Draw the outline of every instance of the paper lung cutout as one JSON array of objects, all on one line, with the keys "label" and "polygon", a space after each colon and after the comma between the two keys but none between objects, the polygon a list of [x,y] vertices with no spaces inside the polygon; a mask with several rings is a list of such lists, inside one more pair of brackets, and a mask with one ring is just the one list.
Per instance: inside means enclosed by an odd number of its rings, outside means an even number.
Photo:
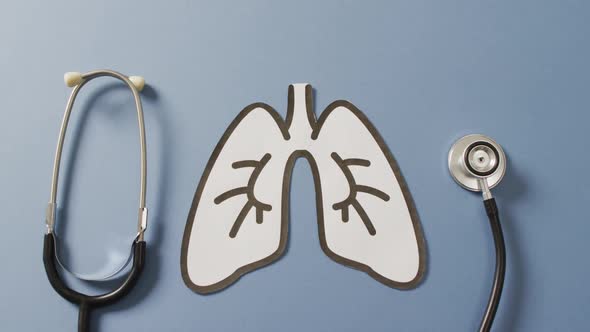
[{"label": "paper lung cutout", "polygon": [[335,101],[316,119],[312,106],[312,90],[309,84],[296,84],[289,87],[287,116],[285,121],[272,107],[262,103],[253,104],[245,108],[230,125],[213,152],[196,191],[183,237],[181,261],[182,276],[188,287],[199,293],[211,293],[227,287],[244,274],[273,262],[283,254],[288,237],[289,195],[292,168],[299,157],[306,158],[311,167],[315,183],[317,217],[321,247],[328,256],[339,263],[364,271],[377,280],[391,287],[406,289],[415,287],[422,277],[425,267],[424,239],[410,194],[391,154],[375,129],[361,111],[347,101]]}]

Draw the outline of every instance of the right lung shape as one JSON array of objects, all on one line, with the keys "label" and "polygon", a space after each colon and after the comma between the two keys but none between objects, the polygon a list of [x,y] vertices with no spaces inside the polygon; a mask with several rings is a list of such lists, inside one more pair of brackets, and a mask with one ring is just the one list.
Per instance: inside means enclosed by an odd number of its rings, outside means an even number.
[{"label": "right lung shape", "polygon": [[225,288],[246,273],[270,263],[279,258],[285,250],[288,230],[289,192],[293,164],[300,157],[306,158],[311,166],[315,182],[319,232],[321,247],[326,254],[337,262],[364,271],[377,280],[389,286],[402,289],[415,287],[423,275],[425,256],[422,232],[411,198],[394,159],[377,132],[362,112],[347,101],[337,101],[330,105],[317,121],[312,109],[311,86],[305,83],[289,86],[289,105],[285,121],[268,105],[259,103],[251,105],[242,111],[226,131],[212,154],[196,191],[183,238],[181,264],[183,279],[190,288],[200,293],[210,293]]}]

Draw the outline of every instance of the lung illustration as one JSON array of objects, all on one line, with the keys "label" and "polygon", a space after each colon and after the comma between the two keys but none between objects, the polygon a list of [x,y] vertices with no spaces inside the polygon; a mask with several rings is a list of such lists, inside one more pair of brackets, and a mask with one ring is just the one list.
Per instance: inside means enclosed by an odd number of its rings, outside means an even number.
[{"label": "lung illustration", "polygon": [[278,259],[284,252],[288,236],[289,212],[289,194],[293,165],[298,158],[305,158],[310,164],[315,182],[317,219],[321,248],[331,258],[337,262],[365,272],[380,282],[394,288],[407,289],[416,287],[424,274],[425,266],[424,238],[411,196],[393,157],[376,130],[361,111],[347,101],[335,101],[316,119],[312,106],[312,87],[307,84],[289,85],[287,117],[283,119],[274,109],[264,103],[255,103],[245,108],[230,125],[214,150],[196,190],[183,237],[181,259],[182,276],[188,287],[201,294],[218,291],[230,285],[246,273],[269,264]]}]

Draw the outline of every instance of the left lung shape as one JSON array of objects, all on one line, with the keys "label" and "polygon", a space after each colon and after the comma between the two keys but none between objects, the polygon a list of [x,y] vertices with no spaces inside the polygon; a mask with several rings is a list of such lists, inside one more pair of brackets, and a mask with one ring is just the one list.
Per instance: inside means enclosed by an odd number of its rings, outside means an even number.
[{"label": "left lung shape", "polygon": [[326,254],[337,262],[364,271],[377,280],[389,286],[402,289],[415,287],[423,275],[425,264],[424,239],[411,197],[395,161],[378,133],[365,116],[351,103],[344,101],[333,102],[317,120],[313,111],[311,85],[297,84],[289,87],[287,118],[283,120],[270,106],[258,103],[249,106],[241,112],[228,128],[212,154],[196,191],[183,238],[181,264],[183,279],[190,288],[199,293],[211,293],[227,287],[244,274],[268,264],[279,258],[285,250],[288,230],[289,194],[292,167],[299,156],[307,159],[313,172],[321,247]]}]

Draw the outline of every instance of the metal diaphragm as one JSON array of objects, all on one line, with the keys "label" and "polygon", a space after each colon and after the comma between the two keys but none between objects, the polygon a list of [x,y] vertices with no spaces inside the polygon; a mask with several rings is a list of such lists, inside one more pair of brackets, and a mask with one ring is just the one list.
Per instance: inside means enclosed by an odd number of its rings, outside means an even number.
[{"label": "metal diaphragm", "polygon": [[451,175],[456,182],[464,188],[468,190],[478,192],[482,191],[479,182],[485,178],[490,189],[496,186],[502,179],[506,170],[506,157],[503,150],[500,145],[490,138],[486,136],[477,134],[473,134],[462,137],[454,143],[449,152],[448,159],[448,165]]}]

